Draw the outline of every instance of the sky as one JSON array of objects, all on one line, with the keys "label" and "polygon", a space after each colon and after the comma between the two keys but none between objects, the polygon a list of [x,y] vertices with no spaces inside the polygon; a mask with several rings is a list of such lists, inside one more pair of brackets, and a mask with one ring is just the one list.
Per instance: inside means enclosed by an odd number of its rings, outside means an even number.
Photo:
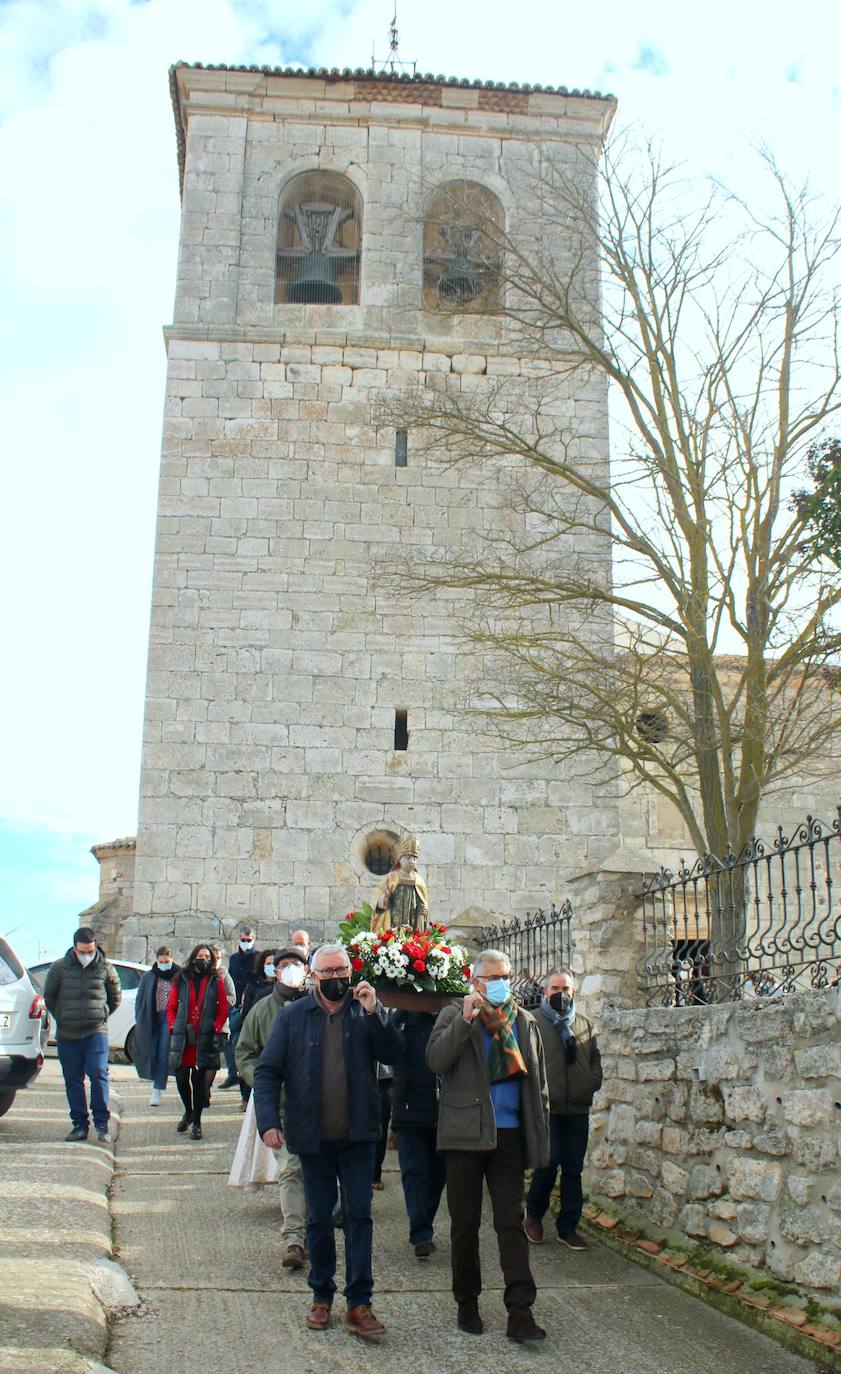
[{"label": "sky", "polygon": [[[0,0],[0,436],[3,665],[0,675],[0,926],[26,962],[61,952],[69,944],[78,912],[98,897],[98,867],[89,846],[136,831],[142,719],[165,364],[161,329],[171,319],[179,225],[176,150],[167,74],[171,62],[358,67],[386,54],[392,0],[114,0]],[[836,0],[802,0],[796,7],[773,0],[711,0],[701,9],[685,0],[606,0],[588,7],[562,0],[520,0],[515,9],[496,0],[398,0],[400,55],[432,74],[577,87],[616,94],[621,124],[640,124],[701,179],[712,173],[750,196],[757,144],[767,143],[787,171],[837,199],[841,111],[841,7]]]}]

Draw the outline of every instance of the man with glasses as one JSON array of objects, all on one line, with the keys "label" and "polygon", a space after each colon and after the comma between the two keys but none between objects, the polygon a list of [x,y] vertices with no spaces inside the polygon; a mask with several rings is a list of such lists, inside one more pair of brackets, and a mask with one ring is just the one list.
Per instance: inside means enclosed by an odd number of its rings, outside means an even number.
[{"label": "man with glasses", "polygon": [[503,952],[491,949],[478,954],[473,970],[472,988],[461,1004],[448,1004],[439,1014],[427,1046],[427,1066],[442,1079],[436,1146],[445,1159],[448,1204],[451,1218],[452,1288],[458,1306],[457,1327],[472,1335],[482,1335],[484,1328],[478,1305],[481,1288],[479,1240],[484,1182],[488,1184],[505,1287],[504,1300],[508,1315],[506,1336],[520,1343],[544,1340],[546,1332],[535,1322],[532,1312],[536,1289],[530,1266],[523,1207],[525,1169],[546,1167],[549,1153],[549,1104],[542,1041],[534,1017],[515,1003],[510,986],[510,962]]},{"label": "man with glasses", "polygon": [[[311,961],[312,990],[278,1017],[254,1072],[253,1087],[257,1127],[266,1146],[279,1151],[285,1142],[289,1152],[300,1157],[308,1215],[307,1240],[311,1266],[308,1281],[314,1297],[305,1323],[314,1332],[329,1328],[335,1285],[336,1255],[333,1216],[341,1183],[345,1245],[346,1330],[365,1338],[379,1338],[386,1329],[372,1312],[372,1206],[375,1147],[381,1128],[375,1064],[397,1062],[403,1054],[403,1040],[388,1020],[372,986],[364,981],[351,989],[351,963],[344,945],[327,943],[317,950]],[[280,1122],[281,1089],[285,1089],[285,1112]]]}]

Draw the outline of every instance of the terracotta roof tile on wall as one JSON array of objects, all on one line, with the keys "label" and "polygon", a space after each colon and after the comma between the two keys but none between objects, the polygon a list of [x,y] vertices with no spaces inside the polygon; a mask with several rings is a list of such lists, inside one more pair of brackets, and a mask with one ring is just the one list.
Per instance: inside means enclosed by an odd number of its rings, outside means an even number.
[{"label": "terracotta roof tile on wall", "polygon": [[170,68],[170,90],[174,108],[180,177],[183,183],[185,140],[177,82],[177,72],[182,69],[228,72],[251,72],[273,77],[288,77],[314,80],[325,83],[354,83],[358,98],[368,101],[388,101],[439,106],[443,103],[442,94],[444,87],[478,91],[477,107],[482,110],[515,113],[528,113],[530,93],[566,96],[616,104],[614,95],[591,90],[539,84],[506,83],[419,73],[411,74],[365,69],[307,68],[191,63],[179,61]]}]

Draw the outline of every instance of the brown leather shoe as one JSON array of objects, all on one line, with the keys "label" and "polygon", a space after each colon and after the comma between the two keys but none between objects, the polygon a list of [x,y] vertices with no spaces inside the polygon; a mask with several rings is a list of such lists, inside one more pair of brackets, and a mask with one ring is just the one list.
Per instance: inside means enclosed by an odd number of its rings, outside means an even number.
[{"label": "brown leather shoe", "polygon": [[284,1252],[281,1259],[282,1267],[289,1269],[296,1270],[301,1269],[305,1263],[305,1253],[303,1247],[296,1243],[290,1243]]},{"label": "brown leather shoe", "polygon": [[588,1249],[587,1242],[575,1231],[569,1233],[559,1234],[557,1239],[560,1243],[577,1252],[583,1252]]},{"label": "brown leather shoe", "polygon": [[309,1329],[316,1331],[323,1331],[328,1329],[331,1323],[331,1309],[330,1305],[323,1303],[313,1303],[306,1317],[306,1324]]},{"label": "brown leather shoe", "polygon": [[370,1306],[362,1304],[348,1308],[346,1318],[346,1330],[368,1339],[376,1339],[383,1335],[385,1331],[384,1324],[376,1318]]},{"label": "brown leather shoe", "polygon": [[527,1216],[524,1222],[524,1230],[530,1243],[539,1244],[543,1242],[544,1238],[544,1231],[541,1221]]}]

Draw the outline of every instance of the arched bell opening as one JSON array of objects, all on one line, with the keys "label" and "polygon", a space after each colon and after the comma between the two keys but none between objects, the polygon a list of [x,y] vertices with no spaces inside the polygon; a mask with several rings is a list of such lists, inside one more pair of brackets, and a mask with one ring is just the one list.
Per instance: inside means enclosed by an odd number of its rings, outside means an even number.
[{"label": "arched bell opening", "polygon": [[423,305],[426,310],[465,313],[493,313],[500,306],[501,232],[505,223],[501,202],[489,189],[477,183],[464,180],[445,183],[434,191],[428,203],[424,226],[424,270]]},{"label": "arched bell opening", "polygon": [[362,225],[362,199],[354,184],[338,173],[311,171],[294,176],[284,188],[280,200],[277,243],[275,304],[355,305],[359,302],[360,256]]}]

